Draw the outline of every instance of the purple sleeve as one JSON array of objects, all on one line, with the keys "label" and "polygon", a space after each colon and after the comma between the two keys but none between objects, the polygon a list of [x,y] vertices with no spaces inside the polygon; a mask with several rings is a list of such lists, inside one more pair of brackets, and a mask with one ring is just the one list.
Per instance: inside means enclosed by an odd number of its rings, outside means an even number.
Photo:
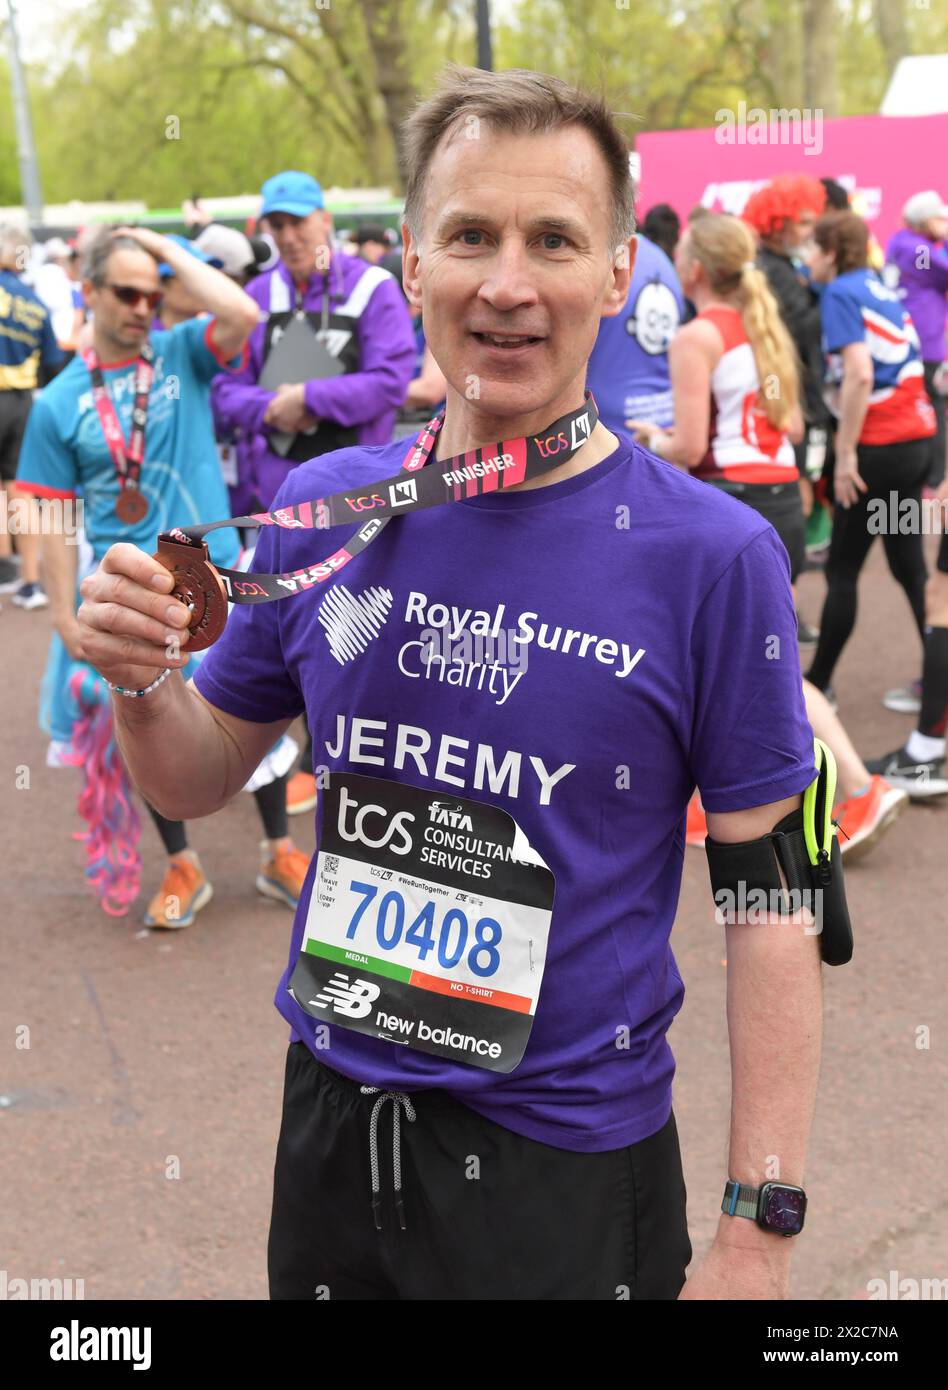
[{"label": "purple sleeve", "polygon": [[[251,722],[265,724],[294,717],[304,712],[304,700],[284,654],[280,618],[281,603],[277,601],[254,605],[231,605],[224,634],[208,651],[193,676],[197,689],[211,704],[227,713]],[[262,572],[280,572],[278,527],[263,527],[250,568]]]},{"label": "purple sleeve", "polygon": [[692,630],[690,688],[692,707],[690,765],[706,811],[725,813],[766,805],[803,791],[816,776],[812,731],[807,720],[797,646],[797,624],[790,584],[788,556],[771,526],[746,543],[705,598]]},{"label": "purple sleeve", "polygon": [[387,410],[397,409],[403,402],[415,365],[416,348],[410,315],[397,283],[392,277],[379,284],[373,293],[359,321],[359,333],[361,344],[361,369],[357,372],[323,380],[306,382],[305,395],[307,408],[317,419],[328,419],[347,427],[373,420]]},{"label": "purple sleeve", "polygon": [[943,246],[937,245],[933,248],[929,269],[930,277],[930,285],[944,293],[948,292],[948,253]]}]

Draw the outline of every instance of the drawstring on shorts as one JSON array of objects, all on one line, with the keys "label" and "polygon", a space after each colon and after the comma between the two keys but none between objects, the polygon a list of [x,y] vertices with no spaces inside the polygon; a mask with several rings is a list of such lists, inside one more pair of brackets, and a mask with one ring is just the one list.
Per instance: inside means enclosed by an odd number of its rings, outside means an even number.
[{"label": "drawstring on shorts", "polygon": [[383,1091],[379,1088],[363,1085],[359,1088],[364,1095],[377,1095],[371,1114],[369,1138],[372,1188],[372,1208],[376,1229],[382,1231],[377,1131],[379,1113],[387,1100],[393,1101],[393,1162],[394,1200],[401,1230],[407,1229],[402,1198],[400,1132],[401,1110],[403,1106],[408,1122],[415,1122],[416,1112],[408,1096],[403,1092]]}]

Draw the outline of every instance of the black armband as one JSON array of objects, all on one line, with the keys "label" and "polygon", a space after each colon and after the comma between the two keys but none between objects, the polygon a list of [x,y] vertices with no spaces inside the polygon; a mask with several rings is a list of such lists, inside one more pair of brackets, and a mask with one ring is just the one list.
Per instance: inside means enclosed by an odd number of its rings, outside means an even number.
[{"label": "black armband", "polygon": [[742,910],[763,903],[768,911],[788,914],[806,907],[814,917],[813,933],[819,935],[822,960],[831,966],[849,962],[853,952],[853,936],[845,893],[841,855],[832,810],[836,784],[835,758],[825,744],[815,739],[817,777],[804,793],[803,807],[788,814],[769,833],[757,839],[736,844],[717,842],[709,836],[705,843],[714,898],[719,910],[730,905]]}]

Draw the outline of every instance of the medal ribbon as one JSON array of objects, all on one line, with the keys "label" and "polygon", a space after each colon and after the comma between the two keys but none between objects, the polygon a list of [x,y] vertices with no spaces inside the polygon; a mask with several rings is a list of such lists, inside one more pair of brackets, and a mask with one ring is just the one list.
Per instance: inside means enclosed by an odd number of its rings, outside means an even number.
[{"label": "medal ribbon", "polygon": [[81,356],[92,377],[93,399],[120,487],[138,487],[144,453],[149,397],[154,375],[153,351],[147,340],[143,345],[137,362],[131,433],[127,450],[115,405],[107,390],[101,365],[93,348],[84,349]]},{"label": "medal ribbon", "polygon": [[250,573],[214,566],[233,604],[255,604],[281,599],[327,581],[364,550],[395,516],[500,491],[546,473],[565,463],[590,439],[599,417],[594,398],[587,390],[582,407],[560,418],[539,434],[487,445],[443,461],[431,460],[444,417],[443,413],[428,423],[407,451],[400,473],[371,484],[266,512],[171,530],[159,536],[158,541],[196,548],[199,556],[207,556],[203,536],[225,525],[252,528],[275,525],[288,529],[325,529],[350,524],[366,511],[373,514],[343,546],[317,565],[280,574]]}]

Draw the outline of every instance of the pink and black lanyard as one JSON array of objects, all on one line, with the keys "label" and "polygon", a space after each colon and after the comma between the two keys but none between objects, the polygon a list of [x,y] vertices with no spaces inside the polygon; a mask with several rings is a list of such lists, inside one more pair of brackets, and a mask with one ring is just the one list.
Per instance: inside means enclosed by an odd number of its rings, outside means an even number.
[{"label": "pink and black lanyard", "polygon": [[142,346],[137,364],[130,440],[126,449],[121,425],[113,402],[106,387],[101,365],[95,352],[91,347],[83,350],[82,357],[92,379],[93,398],[119,484],[123,492],[127,488],[138,489],[144,454],[150,388],[154,379],[153,350],[147,340]]},{"label": "pink and black lanyard", "polygon": [[[409,448],[399,474],[362,487],[266,512],[171,530],[159,536],[157,557],[176,577],[194,616],[188,650],[198,650],[216,640],[226,620],[226,606],[214,575],[219,576],[229,601],[235,604],[262,603],[284,598],[329,580],[367,547],[394,516],[500,491],[560,467],[590,439],[599,417],[592,393],[586,392],[583,406],[562,417],[540,433],[481,447],[443,461],[431,460],[444,413],[430,421]],[[281,574],[249,573],[210,565],[203,536],[225,525],[256,528],[271,524],[290,529],[327,529],[348,524],[369,510],[373,514],[343,546],[319,564]]]}]

